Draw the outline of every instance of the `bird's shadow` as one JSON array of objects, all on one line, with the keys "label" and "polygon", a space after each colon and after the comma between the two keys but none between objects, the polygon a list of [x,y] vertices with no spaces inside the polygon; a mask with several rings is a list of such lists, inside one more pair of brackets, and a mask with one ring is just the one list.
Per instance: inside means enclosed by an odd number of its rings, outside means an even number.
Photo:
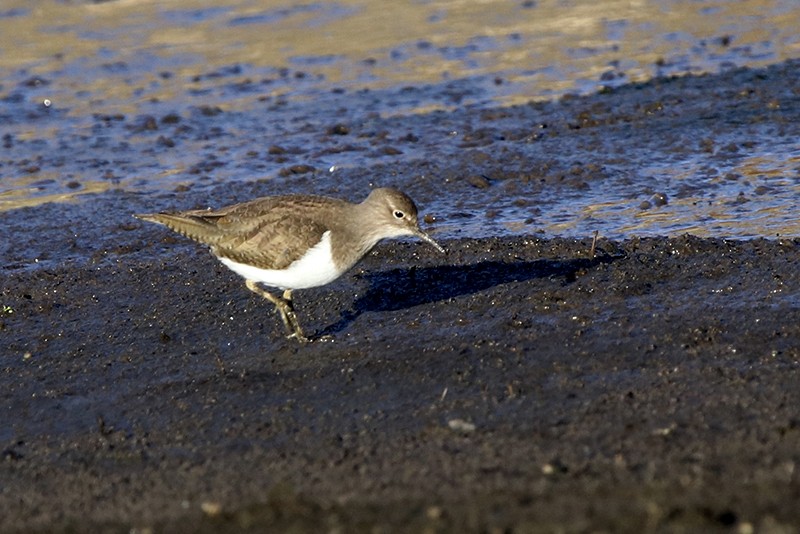
[{"label": "bird's shadow", "polygon": [[448,265],[444,266],[399,268],[364,275],[370,284],[369,289],[354,302],[352,309],[343,312],[339,321],[326,327],[314,337],[321,337],[335,334],[344,330],[360,315],[365,312],[398,310],[478,292],[504,283],[524,281],[536,278],[561,278],[567,284],[577,279],[579,273],[605,263],[610,263],[624,257],[624,255],[600,254],[593,258],[578,258],[562,260],[543,259],[510,263],[495,261],[486,261],[470,265]]}]

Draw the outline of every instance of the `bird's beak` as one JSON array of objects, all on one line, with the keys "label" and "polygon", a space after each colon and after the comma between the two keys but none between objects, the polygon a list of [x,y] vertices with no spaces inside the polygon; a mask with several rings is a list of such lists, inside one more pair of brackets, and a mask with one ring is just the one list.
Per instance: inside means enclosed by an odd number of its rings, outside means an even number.
[{"label": "bird's beak", "polygon": [[416,236],[425,241],[435,248],[441,253],[445,254],[446,252],[444,248],[442,247],[435,241],[426,233],[419,229],[415,233]]}]

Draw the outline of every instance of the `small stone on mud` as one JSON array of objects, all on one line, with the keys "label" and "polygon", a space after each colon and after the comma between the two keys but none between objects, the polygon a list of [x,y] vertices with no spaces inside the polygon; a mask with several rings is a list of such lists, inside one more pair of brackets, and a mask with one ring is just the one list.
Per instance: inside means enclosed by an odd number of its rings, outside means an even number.
[{"label": "small stone on mud", "polygon": [[304,164],[297,164],[299,165],[294,165],[287,168],[284,168],[278,173],[282,176],[288,176],[292,175],[310,173],[315,171],[315,168],[312,166]]},{"label": "small stone on mud", "polygon": [[205,501],[200,505],[201,509],[207,516],[211,517],[215,517],[220,515],[222,511],[222,506],[220,503],[211,501]]},{"label": "small stone on mud", "polygon": [[49,81],[43,78],[36,76],[32,76],[34,77],[29,78],[23,82],[22,81],[22,85],[29,87],[37,87],[49,85],[50,83]]},{"label": "small stone on mud", "polygon": [[350,133],[349,127],[343,124],[337,124],[330,126],[327,130],[327,135],[346,135]]},{"label": "small stone on mud", "polygon": [[764,185],[759,185],[761,186],[757,186],[754,190],[754,194],[761,196],[771,192],[773,189],[769,187]]},{"label": "small stone on mud", "polygon": [[175,146],[175,141],[170,138],[168,138],[162,135],[158,138],[157,142],[159,145],[171,148]]},{"label": "small stone on mud", "polygon": [[94,117],[99,120],[106,122],[119,121],[125,121],[125,115],[120,113],[114,114],[95,114]]},{"label": "small stone on mud", "polygon": [[705,138],[700,141],[699,146],[700,150],[707,153],[713,153],[714,149],[714,141],[709,138]]},{"label": "small stone on mud", "polygon": [[163,116],[161,119],[162,124],[175,124],[181,121],[181,116],[175,113],[170,113],[168,114]]},{"label": "small stone on mud", "polygon": [[202,115],[207,116],[215,116],[222,113],[222,109],[217,106],[203,105],[198,108]]},{"label": "small stone on mud", "polygon": [[477,175],[472,175],[467,178],[468,183],[474,187],[481,189],[487,189],[490,185],[490,183],[485,177]]},{"label": "small stone on mud", "polygon": [[429,506],[426,511],[426,515],[428,519],[435,520],[442,518],[442,508],[438,506]]},{"label": "small stone on mud", "polygon": [[154,131],[158,129],[157,123],[156,119],[152,116],[144,116],[142,122],[141,129],[144,130]]},{"label": "small stone on mud", "polygon": [[448,421],[448,427],[452,430],[460,432],[469,433],[476,431],[476,426],[472,423],[466,421],[462,419],[452,419]]},{"label": "small stone on mud", "polygon": [[663,206],[668,204],[668,198],[666,194],[658,192],[653,194],[650,199],[653,205],[658,207]]}]

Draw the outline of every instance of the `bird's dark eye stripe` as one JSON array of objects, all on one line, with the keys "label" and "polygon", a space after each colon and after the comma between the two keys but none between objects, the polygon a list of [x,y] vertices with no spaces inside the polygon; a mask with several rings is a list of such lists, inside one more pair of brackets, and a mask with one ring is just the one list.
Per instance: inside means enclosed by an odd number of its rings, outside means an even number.
[{"label": "bird's dark eye stripe", "polygon": [[403,212],[399,210],[395,210],[394,212],[394,216],[399,219],[402,219],[404,216],[404,212]]}]

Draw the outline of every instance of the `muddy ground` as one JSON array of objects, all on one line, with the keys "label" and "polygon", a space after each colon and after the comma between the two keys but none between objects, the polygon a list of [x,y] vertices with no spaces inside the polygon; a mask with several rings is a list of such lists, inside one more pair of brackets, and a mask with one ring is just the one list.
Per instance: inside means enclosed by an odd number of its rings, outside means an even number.
[{"label": "muddy ground", "polygon": [[[353,146],[363,143],[384,154],[428,128],[460,125],[458,138],[436,159],[433,141],[395,173],[383,162],[350,170],[347,183],[330,184],[312,170],[278,179],[178,189],[168,196],[113,190],[72,202],[0,212],[3,254],[0,269],[0,451],[0,529],[4,532],[219,532],[248,530],[356,532],[660,532],[793,532],[800,528],[800,278],[800,239],[789,237],[743,240],[684,236],[601,238],[594,258],[590,256],[591,238],[567,239],[540,233],[533,209],[529,231],[497,238],[433,233],[449,251],[444,257],[422,242],[383,242],[352,272],[326,287],[296,293],[300,321],[318,340],[305,346],[285,339],[274,311],[200,247],[129,216],[135,212],[216,204],[316,185],[359,199],[372,181],[409,190],[423,208],[477,196],[487,201],[515,194],[535,205],[537,191],[579,191],[594,180],[608,179],[609,145],[616,163],[652,148],[689,152],[716,149],[721,160],[747,148],[750,124],[775,126],[775,138],[797,136],[799,108],[795,63],[768,69],[656,82],[551,104],[379,119],[351,127]],[[225,123],[224,114],[193,116],[187,136]],[[433,229],[462,220],[457,206],[432,214]],[[355,136],[359,128],[391,135]],[[725,135],[725,146],[713,148],[716,134]],[[286,168],[304,158],[292,152]],[[71,148],[92,145],[75,137]],[[342,133],[321,128],[324,139]]]}]

